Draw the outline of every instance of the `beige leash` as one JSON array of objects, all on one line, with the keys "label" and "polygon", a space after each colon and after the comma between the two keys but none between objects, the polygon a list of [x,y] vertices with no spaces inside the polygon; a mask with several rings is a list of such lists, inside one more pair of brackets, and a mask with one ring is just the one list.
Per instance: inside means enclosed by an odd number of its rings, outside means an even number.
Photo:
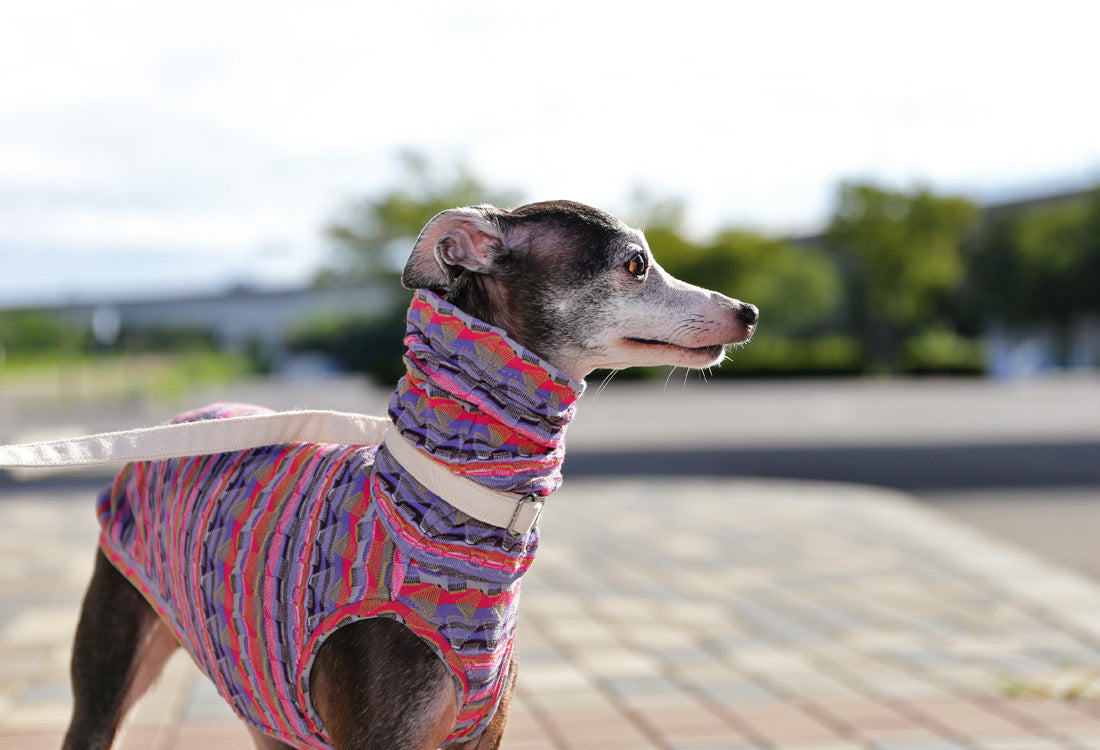
[{"label": "beige leash", "polygon": [[356,446],[385,444],[393,456],[412,477],[460,511],[482,522],[508,530],[514,536],[527,535],[537,522],[546,498],[535,495],[522,496],[491,490],[465,477],[455,474],[404,439],[392,426],[388,418],[333,411],[289,411],[182,423],[26,444],[0,446],[0,468],[36,468],[85,466],[158,460],[238,451],[268,445],[296,442],[307,442]]}]

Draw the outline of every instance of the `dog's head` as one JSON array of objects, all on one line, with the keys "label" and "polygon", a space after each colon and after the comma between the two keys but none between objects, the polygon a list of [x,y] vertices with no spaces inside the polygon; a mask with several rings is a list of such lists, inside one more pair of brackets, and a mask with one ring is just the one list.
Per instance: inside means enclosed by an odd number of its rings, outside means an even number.
[{"label": "dog's head", "polygon": [[434,289],[460,309],[508,332],[520,344],[578,380],[594,369],[657,365],[676,365],[701,369],[721,362],[728,345],[746,342],[754,332],[758,314],[754,306],[681,281],[668,274],[655,261],[643,234],[603,211],[571,201],[532,203],[508,212],[488,205],[447,210],[434,217],[421,232],[401,278],[405,287]]}]

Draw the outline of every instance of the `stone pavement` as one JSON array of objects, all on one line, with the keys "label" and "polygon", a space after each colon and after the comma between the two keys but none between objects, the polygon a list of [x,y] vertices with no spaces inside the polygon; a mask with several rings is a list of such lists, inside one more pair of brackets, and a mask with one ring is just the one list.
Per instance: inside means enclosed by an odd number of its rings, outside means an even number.
[{"label": "stone pavement", "polygon": [[[1100,588],[1094,582],[967,528],[897,493],[854,486],[772,481],[568,481],[545,513],[540,556],[525,582],[521,627],[521,677],[504,747],[520,750],[644,749],[803,750],[1007,750],[1100,749]],[[33,485],[0,487],[0,750],[56,748],[69,711],[68,650],[81,593],[89,573],[95,536],[91,492],[68,489],[48,496]],[[186,657],[176,654],[157,687],[136,710],[119,747],[171,750],[249,747],[247,736]]]}]

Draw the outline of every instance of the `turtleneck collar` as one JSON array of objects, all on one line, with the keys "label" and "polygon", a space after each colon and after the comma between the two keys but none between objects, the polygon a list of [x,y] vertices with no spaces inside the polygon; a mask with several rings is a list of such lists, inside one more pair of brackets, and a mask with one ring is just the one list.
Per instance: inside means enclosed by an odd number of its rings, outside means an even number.
[{"label": "turtleneck collar", "polygon": [[505,331],[472,317],[429,290],[417,290],[408,312],[405,362],[407,370],[391,399],[389,415],[404,437],[453,470],[496,490],[547,495],[560,485],[565,433],[584,386],[515,342]]}]

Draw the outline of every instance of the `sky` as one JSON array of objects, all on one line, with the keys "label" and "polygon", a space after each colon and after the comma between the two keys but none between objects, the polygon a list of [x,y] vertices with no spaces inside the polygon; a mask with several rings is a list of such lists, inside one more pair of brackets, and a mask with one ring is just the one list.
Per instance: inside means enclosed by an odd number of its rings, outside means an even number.
[{"label": "sky", "polygon": [[419,151],[443,172],[462,163],[494,188],[514,190],[526,200],[569,198],[628,214],[636,190],[685,200],[691,229],[700,236],[729,224],[782,236],[812,232],[826,224],[839,180],[864,179],[903,189],[923,185],[987,202],[1100,184],[1100,99],[1097,95],[1099,5],[1090,1],[1002,2],[645,2],[412,2],[231,0],[174,2],[37,0],[5,5],[0,25],[0,307],[204,293],[242,284],[264,287],[300,286],[333,257],[322,231],[350,202],[397,186],[401,151]]}]

